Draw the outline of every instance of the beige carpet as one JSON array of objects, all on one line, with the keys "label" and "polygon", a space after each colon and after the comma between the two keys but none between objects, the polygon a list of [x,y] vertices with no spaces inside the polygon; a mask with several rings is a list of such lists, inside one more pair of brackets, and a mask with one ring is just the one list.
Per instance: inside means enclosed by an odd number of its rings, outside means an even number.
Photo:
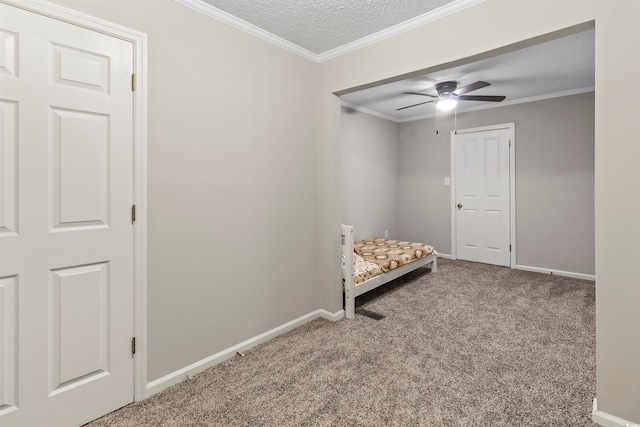
[{"label": "beige carpet", "polygon": [[424,268],[360,298],[357,302],[362,308],[387,316],[379,321],[359,314],[355,320],[345,320],[335,323],[317,320],[249,351],[244,358],[236,357],[141,402],[133,404],[90,423],[89,427],[116,426],[514,426],[591,426],[590,415],[595,389],[595,298],[594,283],[467,262],[441,260],[437,274]]}]

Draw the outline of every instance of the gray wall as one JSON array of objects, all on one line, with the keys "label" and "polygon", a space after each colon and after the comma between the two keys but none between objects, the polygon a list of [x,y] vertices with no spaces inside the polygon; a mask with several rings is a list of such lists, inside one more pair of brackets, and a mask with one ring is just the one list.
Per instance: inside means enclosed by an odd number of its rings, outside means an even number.
[{"label": "gray wall", "polygon": [[[593,275],[595,271],[594,176],[594,93],[584,94],[470,112],[458,115],[458,128],[462,129],[514,122],[516,131],[516,251],[518,265],[558,270]],[[399,224],[401,238],[408,239],[414,236],[432,243],[441,252],[451,254],[450,187],[443,186],[443,178],[450,175],[450,132],[454,128],[452,114],[440,119],[439,134],[435,134],[435,118],[400,124]]]},{"label": "gray wall", "polygon": [[[450,220],[450,186],[443,186],[443,178],[450,175],[450,156],[449,131],[441,127],[439,134],[435,134],[435,120],[420,120],[400,124],[398,142],[400,173],[398,180],[399,186],[398,194],[400,231],[399,238],[403,240],[424,242],[434,246],[439,253],[450,254],[451,239]],[[444,126],[444,121],[440,119],[440,124]]]},{"label": "gray wall", "polygon": [[344,224],[355,226],[355,236],[356,240],[372,237],[383,237],[386,229],[389,233],[389,238],[397,238],[398,233],[397,222],[398,152],[397,142],[398,128],[397,123],[343,107],[341,119],[341,158],[340,171],[343,184],[341,191],[341,217]]}]

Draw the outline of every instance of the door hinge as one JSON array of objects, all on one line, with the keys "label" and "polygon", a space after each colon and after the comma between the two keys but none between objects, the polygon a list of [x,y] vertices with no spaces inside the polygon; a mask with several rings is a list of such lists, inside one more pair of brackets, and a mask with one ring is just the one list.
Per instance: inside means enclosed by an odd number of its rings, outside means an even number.
[{"label": "door hinge", "polygon": [[131,344],[131,352],[132,356],[136,354],[136,337],[132,337]]},{"label": "door hinge", "polygon": [[509,140],[509,147],[511,147],[512,142],[513,141]]},{"label": "door hinge", "polygon": [[131,76],[131,90],[134,91],[136,90],[136,75],[134,72]]},{"label": "door hinge", "polygon": [[509,245],[509,249],[511,253],[512,250],[512,245]]},{"label": "door hinge", "polygon": [[136,206],[134,203],[131,208],[131,218],[132,224],[135,223],[136,219]]}]

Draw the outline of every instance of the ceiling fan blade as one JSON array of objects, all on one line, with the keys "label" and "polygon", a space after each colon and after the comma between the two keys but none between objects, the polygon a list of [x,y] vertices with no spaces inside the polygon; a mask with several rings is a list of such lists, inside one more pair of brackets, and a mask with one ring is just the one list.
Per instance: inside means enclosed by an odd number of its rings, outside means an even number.
[{"label": "ceiling fan blade", "polygon": [[438,98],[438,96],[436,95],[427,94],[418,92],[402,92],[405,94],[418,95],[422,96],[426,96],[434,98]]},{"label": "ceiling fan blade", "polygon": [[396,111],[398,111],[413,107],[425,104],[434,102],[435,101],[431,100],[429,101],[428,101],[420,103],[407,106],[396,109]]},{"label": "ceiling fan blade", "polygon": [[478,81],[469,85],[459,88],[452,92],[456,95],[462,95],[467,93],[473,91],[489,86],[490,86],[490,83],[482,81]]},{"label": "ceiling fan blade", "polygon": [[504,96],[500,96],[470,95],[465,95],[461,96],[457,96],[455,99],[463,101],[480,101],[495,102],[499,102],[503,101],[506,97]]}]

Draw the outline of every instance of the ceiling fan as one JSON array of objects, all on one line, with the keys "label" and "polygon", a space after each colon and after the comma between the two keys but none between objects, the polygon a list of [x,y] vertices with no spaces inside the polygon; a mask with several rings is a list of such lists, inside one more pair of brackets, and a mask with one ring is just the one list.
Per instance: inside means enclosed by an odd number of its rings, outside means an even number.
[{"label": "ceiling fan", "polygon": [[432,102],[436,102],[437,107],[442,110],[450,110],[456,106],[457,101],[472,101],[501,102],[507,97],[503,96],[475,95],[464,95],[470,92],[489,86],[490,83],[479,81],[457,89],[457,82],[453,81],[448,81],[437,83],[435,87],[437,95],[428,94],[419,92],[403,92],[407,94],[425,96],[435,98],[428,101],[423,102],[395,109],[398,111]]}]

